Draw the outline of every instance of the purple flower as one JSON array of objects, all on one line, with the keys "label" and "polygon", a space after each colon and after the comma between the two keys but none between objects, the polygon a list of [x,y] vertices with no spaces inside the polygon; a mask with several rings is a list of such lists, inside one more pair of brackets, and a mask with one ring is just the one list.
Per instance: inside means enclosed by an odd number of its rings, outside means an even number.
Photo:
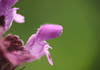
[{"label": "purple flower", "polygon": [[[17,21],[15,22],[23,23],[24,21],[24,17],[21,15],[16,13],[19,8],[12,8],[13,4],[14,6],[17,1],[18,0],[0,0],[0,35],[1,35],[5,32],[11,27],[13,20]],[[19,20],[19,18],[20,18],[20,19]]]},{"label": "purple flower", "polygon": [[62,26],[58,25],[50,24],[44,24],[46,25],[42,25],[38,30],[35,35],[34,33],[29,39],[25,46],[25,48],[29,50],[32,55],[33,57],[34,55],[34,59],[32,59],[33,61],[40,58],[42,56],[46,55],[50,64],[53,65],[52,58],[51,60],[50,54],[48,50],[50,48],[52,49],[51,45],[50,47],[49,45],[46,41],[47,40],[58,37],[59,35],[60,37],[60,33],[61,34],[63,29]]},{"label": "purple flower", "polygon": [[8,31],[11,26],[13,21],[15,21],[19,23],[23,23],[24,21],[24,16],[23,16],[19,14],[17,14],[17,10],[20,8],[12,8],[12,6],[18,1],[16,0],[0,0],[0,70],[12,70],[14,69],[21,64],[27,62],[31,62],[41,58],[41,57],[46,55],[48,60],[51,65],[53,65],[53,60],[52,62],[50,51],[49,53],[49,48],[52,49],[52,47],[48,44],[46,40],[52,39],[58,37],[62,34],[63,28],[61,25],[49,24],[45,24],[41,26],[40,27],[35,34],[32,35],[28,40],[26,44],[24,44],[22,40],[21,40],[19,36],[11,34],[8,34],[8,35],[4,37],[3,34],[7,31]]}]

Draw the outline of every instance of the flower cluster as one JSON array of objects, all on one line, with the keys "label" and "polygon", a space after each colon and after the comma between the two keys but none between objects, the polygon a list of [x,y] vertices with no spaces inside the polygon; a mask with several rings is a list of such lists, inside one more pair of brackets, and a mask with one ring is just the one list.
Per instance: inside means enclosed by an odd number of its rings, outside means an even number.
[{"label": "flower cluster", "polygon": [[26,62],[31,62],[36,60],[46,55],[48,60],[51,65],[53,65],[53,61],[52,61],[50,52],[48,50],[49,48],[53,49],[49,45],[46,40],[52,39],[57,37],[60,36],[63,30],[63,27],[59,25],[49,24],[45,24],[41,26],[40,27],[35,34],[32,35],[28,40],[26,44],[23,44],[23,42],[20,38],[19,36],[11,34],[8,34],[8,35],[4,37],[3,34],[8,31],[11,26],[13,21],[15,21],[19,23],[23,23],[24,21],[24,16],[21,16],[23,15],[17,13],[17,10],[20,8],[13,8],[13,7],[17,1],[18,0],[0,0],[0,70],[13,70],[18,66]]}]

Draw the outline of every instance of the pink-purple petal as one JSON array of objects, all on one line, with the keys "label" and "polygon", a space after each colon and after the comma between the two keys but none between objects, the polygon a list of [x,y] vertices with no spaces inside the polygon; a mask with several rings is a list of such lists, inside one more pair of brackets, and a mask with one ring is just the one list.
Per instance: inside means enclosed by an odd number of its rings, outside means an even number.
[{"label": "pink-purple petal", "polygon": [[17,13],[17,10],[19,10],[19,8],[15,8],[13,15],[14,15],[14,21],[16,21],[18,23],[24,23],[25,21],[25,17],[22,15]]},{"label": "pink-purple petal", "polygon": [[44,50],[45,48],[44,52],[45,50],[45,54],[48,60],[49,64],[53,65],[54,64],[52,59],[51,56],[50,51],[49,53],[49,48],[52,49],[52,46],[51,48],[48,44],[46,45],[45,46]]},{"label": "pink-purple petal", "polygon": [[37,34],[37,38],[40,40],[47,40],[55,38],[61,35],[63,30],[63,27],[61,25],[49,24],[44,24],[46,25],[42,25],[38,30]]},{"label": "pink-purple petal", "polygon": [[14,20],[18,23],[24,23],[25,22],[24,18],[25,17],[20,14],[15,14],[14,16]]},{"label": "pink-purple petal", "polygon": [[6,11],[12,7],[12,6],[16,4],[17,0],[0,0],[0,16],[4,15]]},{"label": "pink-purple petal", "polygon": [[6,12],[4,16],[5,16],[5,26],[4,27],[6,32],[9,28],[10,28],[14,19],[14,13],[16,10],[16,8],[12,8],[10,9]]}]

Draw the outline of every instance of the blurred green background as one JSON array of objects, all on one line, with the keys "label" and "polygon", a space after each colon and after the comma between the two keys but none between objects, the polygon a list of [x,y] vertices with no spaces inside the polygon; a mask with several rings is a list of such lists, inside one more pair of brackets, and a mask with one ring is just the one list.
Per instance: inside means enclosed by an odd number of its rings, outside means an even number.
[{"label": "blurred green background", "polygon": [[54,62],[54,66],[50,66],[47,61],[46,57],[42,57],[41,59],[31,63],[27,63],[18,68],[17,70],[22,70],[20,69],[27,70],[100,70],[100,31],[100,9],[100,1],[98,0],[19,0],[19,1],[16,6],[16,7],[20,7],[20,9],[18,12],[22,14],[26,17],[26,21],[25,24],[20,24],[14,23],[12,27],[8,33],[11,33],[19,35],[22,39],[26,42],[30,35],[34,33],[35,33],[38,27],[43,24],[50,23],[55,24],[59,24],[63,26],[64,28],[64,33],[58,38],[48,41],[53,48],[52,52],[51,50],[53,60]]}]

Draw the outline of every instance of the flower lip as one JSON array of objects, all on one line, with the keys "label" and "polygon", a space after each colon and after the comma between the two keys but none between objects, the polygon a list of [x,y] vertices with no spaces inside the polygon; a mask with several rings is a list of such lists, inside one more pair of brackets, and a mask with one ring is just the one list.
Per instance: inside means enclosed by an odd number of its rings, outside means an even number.
[{"label": "flower lip", "polygon": [[63,31],[63,27],[61,25],[49,24],[44,24],[46,25],[42,25],[38,30],[37,34],[37,38],[41,40],[47,40],[51,39],[56,38],[61,35]]}]

